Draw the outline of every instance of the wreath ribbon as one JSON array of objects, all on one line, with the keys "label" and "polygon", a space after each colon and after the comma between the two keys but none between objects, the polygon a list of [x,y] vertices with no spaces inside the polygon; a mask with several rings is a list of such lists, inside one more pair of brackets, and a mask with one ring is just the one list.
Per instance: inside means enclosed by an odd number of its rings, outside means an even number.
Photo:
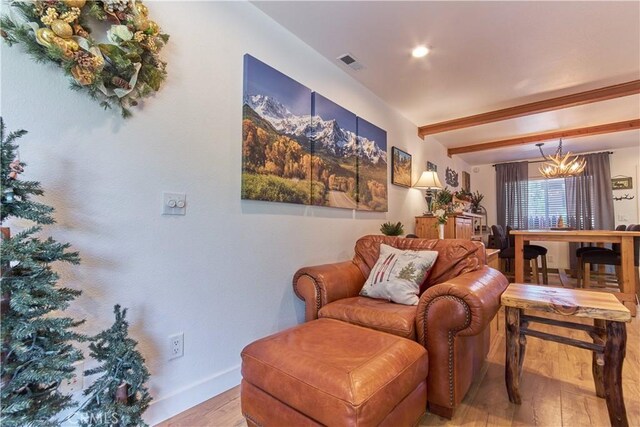
[{"label": "wreath ribbon", "polygon": [[135,63],[134,66],[135,71],[129,81],[129,89],[119,88],[114,88],[113,90],[107,89],[104,85],[104,83],[100,83],[99,88],[105,95],[109,96],[114,93],[118,98],[122,98],[129,94],[134,88],[137,82],[139,72],[142,66],[142,63]]}]

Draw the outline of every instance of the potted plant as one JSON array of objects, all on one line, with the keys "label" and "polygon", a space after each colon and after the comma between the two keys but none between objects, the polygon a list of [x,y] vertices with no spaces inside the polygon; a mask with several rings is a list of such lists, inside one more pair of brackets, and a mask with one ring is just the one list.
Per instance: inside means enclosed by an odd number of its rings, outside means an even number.
[{"label": "potted plant", "polygon": [[434,204],[434,205],[441,206],[446,206],[450,205],[453,201],[453,194],[448,188],[448,187],[443,188],[445,189],[439,190],[436,194]]},{"label": "potted plant", "polygon": [[481,212],[482,209],[481,202],[485,196],[476,190],[475,193],[470,194],[470,198],[471,208],[472,212],[477,213]]},{"label": "potted plant", "polygon": [[384,235],[391,236],[399,236],[403,234],[404,234],[404,228],[402,223],[400,222],[395,223],[389,222],[385,222],[387,223],[382,224],[380,228],[380,230]]}]

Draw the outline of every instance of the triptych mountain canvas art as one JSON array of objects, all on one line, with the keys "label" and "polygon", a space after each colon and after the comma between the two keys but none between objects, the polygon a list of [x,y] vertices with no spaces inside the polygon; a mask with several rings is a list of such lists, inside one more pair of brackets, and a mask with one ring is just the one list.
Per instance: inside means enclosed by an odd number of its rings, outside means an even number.
[{"label": "triptych mountain canvas art", "polygon": [[386,132],[335,103],[249,55],[244,56],[243,151],[242,198],[246,199],[303,204],[383,212],[387,210],[387,149]]}]

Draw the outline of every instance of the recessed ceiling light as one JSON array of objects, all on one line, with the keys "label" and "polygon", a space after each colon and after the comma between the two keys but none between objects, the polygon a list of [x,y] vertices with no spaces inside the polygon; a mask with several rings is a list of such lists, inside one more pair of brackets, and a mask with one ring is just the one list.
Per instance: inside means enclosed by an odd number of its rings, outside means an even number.
[{"label": "recessed ceiling light", "polygon": [[423,45],[422,45],[415,47],[412,51],[412,56],[416,58],[421,58],[425,56],[430,52],[429,48]]}]

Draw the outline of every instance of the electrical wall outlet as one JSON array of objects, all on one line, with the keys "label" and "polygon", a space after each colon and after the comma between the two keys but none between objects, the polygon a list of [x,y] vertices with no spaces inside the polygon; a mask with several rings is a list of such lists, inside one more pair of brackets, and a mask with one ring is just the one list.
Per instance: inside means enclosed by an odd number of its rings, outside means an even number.
[{"label": "electrical wall outlet", "polygon": [[184,334],[182,331],[181,333],[169,336],[169,360],[181,357],[184,355]]},{"label": "electrical wall outlet", "polygon": [[548,263],[553,263],[555,262],[554,257],[553,255],[547,255],[547,259]]},{"label": "electrical wall outlet", "polygon": [[65,379],[60,383],[59,390],[62,394],[72,394],[83,390],[84,370],[84,361],[79,361],[73,364],[74,368],[73,376],[70,380]]}]

